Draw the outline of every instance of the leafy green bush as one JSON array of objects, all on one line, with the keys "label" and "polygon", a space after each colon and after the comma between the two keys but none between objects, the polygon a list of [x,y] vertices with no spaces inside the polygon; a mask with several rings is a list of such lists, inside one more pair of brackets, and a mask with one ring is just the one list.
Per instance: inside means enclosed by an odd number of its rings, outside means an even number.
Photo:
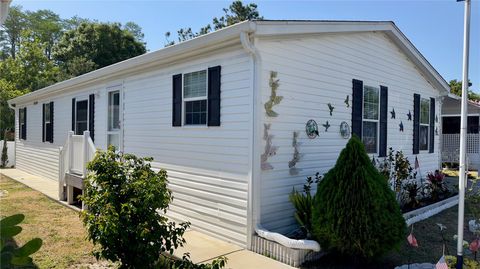
[{"label": "leafy green bush", "polygon": [[13,237],[21,233],[22,229],[19,225],[26,217],[22,214],[11,215],[0,220],[0,269],[14,268],[18,266],[26,266],[31,265],[33,261],[30,255],[38,251],[42,245],[42,240],[38,238],[35,238],[29,241],[19,248],[16,245]]},{"label": "leafy green bush", "polygon": [[[89,172],[85,181],[84,194],[80,197],[87,209],[80,214],[87,229],[87,236],[95,245],[94,254],[96,258],[104,258],[114,262],[120,261],[122,268],[164,268],[168,266],[159,267],[161,262],[168,261],[170,268],[175,268],[179,263],[185,268],[211,268],[194,265],[190,261],[188,255],[184,256],[182,260],[168,259],[160,259],[160,253],[173,255],[174,250],[185,243],[183,235],[190,224],[186,222],[178,224],[169,221],[165,215],[168,207],[173,198],[171,192],[167,187],[167,173],[164,169],[155,173],[151,168],[150,162],[153,158],[139,158],[134,155],[115,152],[114,147],[109,147],[107,151],[98,151],[92,161],[87,166]],[[212,269],[224,267],[225,259],[214,260]]]},{"label": "leafy green bush", "polygon": [[407,228],[394,194],[383,177],[373,165],[365,151],[363,144],[357,137],[353,136],[342,151],[335,165],[324,177],[319,183],[316,193],[312,220],[314,235],[324,249],[340,253],[342,255],[356,259],[369,261],[386,253],[394,248],[398,248],[401,243],[405,238]]},{"label": "leafy green bush", "polygon": [[314,202],[314,196],[311,195],[311,186],[313,183],[317,183],[321,180],[321,176],[317,172],[314,181],[312,177],[307,177],[306,182],[303,187],[303,192],[298,192],[294,187],[289,197],[290,203],[292,203],[296,210],[294,214],[295,218],[300,226],[306,238],[311,238],[312,234],[312,225],[311,223],[313,206]]}]

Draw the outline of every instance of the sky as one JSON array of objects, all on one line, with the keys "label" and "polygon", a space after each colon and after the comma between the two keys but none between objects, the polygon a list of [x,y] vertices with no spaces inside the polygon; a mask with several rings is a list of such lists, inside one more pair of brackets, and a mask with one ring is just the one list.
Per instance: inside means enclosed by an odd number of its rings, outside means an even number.
[{"label": "sky", "polygon": [[[461,80],[462,76],[463,32],[464,4],[455,0],[381,0],[369,1],[357,0],[353,1],[339,0],[295,1],[265,1],[257,0],[258,10],[265,19],[340,20],[382,20],[393,21],[442,76],[448,81],[454,79]],[[229,6],[232,1],[204,1],[196,0],[186,1],[138,0],[80,0],[13,0],[13,5],[21,5],[26,10],[49,9],[59,14],[63,18],[69,18],[75,15],[104,22],[119,22],[123,24],[129,21],[133,21],[142,27],[148,51],[153,51],[163,48],[166,42],[164,34],[169,31],[175,33],[179,28],[190,27],[196,31],[212,21],[212,17],[219,17],[223,15],[222,9]],[[470,88],[480,93],[480,0],[472,0],[470,54],[470,68],[469,77],[474,86]],[[243,1],[248,4],[253,1]]]}]

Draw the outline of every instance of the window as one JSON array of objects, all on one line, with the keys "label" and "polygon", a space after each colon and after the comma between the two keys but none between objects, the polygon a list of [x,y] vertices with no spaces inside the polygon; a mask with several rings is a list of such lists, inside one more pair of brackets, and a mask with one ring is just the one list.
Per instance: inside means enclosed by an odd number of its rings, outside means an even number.
[{"label": "window", "polygon": [[206,125],[207,119],[207,73],[205,69],[201,71],[184,74],[183,92],[184,108],[184,125]]},{"label": "window", "polygon": [[374,87],[364,86],[363,97],[363,109],[362,140],[365,146],[367,153],[377,153],[378,145],[378,137],[379,115],[379,89]]},{"label": "window", "polygon": [[53,112],[53,103],[54,102],[50,103],[43,104],[43,120],[44,118],[43,127],[43,142],[48,142],[53,143],[53,118],[52,120]]},{"label": "window", "polygon": [[120,150],[120,132],[121,128],[120,115],[120,90],[110,91],[108,94],[108,123],[107,140],[108,146],[112,145],[118,150]]},{"label": "window", "polygon": [[420,102],[420,120],[419,141],[419,149],[422,150],[428,150],[429,131],[430,117],[430,102],[427,98],[422,98]]},{"label": "window", "polygon": [[26,108],[22,108],[20,109],[19,110],[19,128],[20,136],[19,134],[20,139],[25,140],[26,140]]},{"label": "window", "polygon": [[75,134],[78,135],[82,135],[84,131],[88,131],[88,100],[82,100],[76,102],[75,129]]}]

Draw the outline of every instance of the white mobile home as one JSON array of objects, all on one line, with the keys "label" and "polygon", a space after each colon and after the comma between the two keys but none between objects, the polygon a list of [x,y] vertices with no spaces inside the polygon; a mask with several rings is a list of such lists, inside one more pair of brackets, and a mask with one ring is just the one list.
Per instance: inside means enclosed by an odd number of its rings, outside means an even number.
[{"label": "white mobile home", "polygon": [[[74,176],[83,174],[84,162],[91,158],[94,148],[104,149],[111,143],[126,152],[154,158],[153,167],[167,169],[174,198],[169,214],[172,218],[191,221],[193,228],[249,248],[254,229],[259,224],[268,229],[286,233],[296,226],[288,196],[293,187],[301,188],[306,176],[329,171],[351,133],[361,136],[371,157],[382,158],[389,147],[403,151],[412,161],[417,158],[423,171],[438,169],[440,161],[439,140],[434,130],[440,127],[441,97],[448,94],[448,84],[392,22],[304,21],[247,21],[182,43],[130,59],[13,99],[9,102],[16,112],[16,164],[18,169],[59,181],[59,196],[64,199],[64,185],[75,186]],[[90,137],[81,137],[85,130]]]}]

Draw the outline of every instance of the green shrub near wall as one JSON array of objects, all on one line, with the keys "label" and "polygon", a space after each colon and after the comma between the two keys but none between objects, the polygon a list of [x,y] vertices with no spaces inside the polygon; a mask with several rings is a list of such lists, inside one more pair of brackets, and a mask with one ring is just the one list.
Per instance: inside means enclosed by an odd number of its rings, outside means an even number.
[{"label": "green shrub near wall", "polygon": [[365,150],[363,145],[358,137],[353,136],[341,152],[336,164],[325,176],[323,180],[319,182],[316,194],[312,220],[314,237],[318,240],[323,249],[329,250],[358,260],[371,261],[398,247],[405,238],[406,232],[406,225],[393,191],[389,187],[384,178],[373,165]]}]

